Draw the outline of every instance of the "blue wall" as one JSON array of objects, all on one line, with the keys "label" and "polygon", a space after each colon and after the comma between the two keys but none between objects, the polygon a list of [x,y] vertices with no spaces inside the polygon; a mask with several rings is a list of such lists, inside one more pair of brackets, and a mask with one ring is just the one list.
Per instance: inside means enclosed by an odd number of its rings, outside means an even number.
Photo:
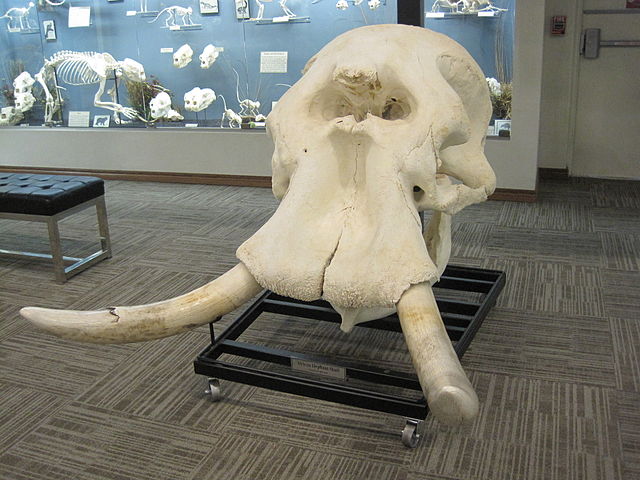
[{"label": "blue wall", "polygon": [[[201,16],[196,0],[176,0],[170,1],[148,0],[149,10],[160,10],[169,5],[193,6],[193,23],[202,24],[202,29],[193,31],[171,31],[163,27],[165,16],[150,24],[151,17],[126,16],[126,12],[139,9],[139,0],[127,0],[119,2],[73,0],[73,6],[91,6],[92,25],[87,28],[67,28],[68,4],[36,11],[34,7],[32,17],[42,31],[36,34],[7,33],[6,25],[0,23],[0,46],[2,53],[0,69],[0,85],[11,84],[13,79],[9,71],[11,60],[21,61],[33,76],[41,67],[44,59],[61,50],[109,52],[118,60],[128,57],[143,63],[148,79],[151,75],[172,91],[175,105],[180,106],[186,121],[195,121],[196,114],[182,109],[183,94],[195,87],[210,88],[225,97],[230,107],[237,111],[235,69],[240,73],[240,97],[260,100],[263,114],[269,113],[272,101],[276,101],[287,89],[276,84],[293,84],[300,76],[300,72],[307,60],[336,35],[366,23],[395,23],[397,14],[395,0],[389,0],[377,11],[369,11],[365,2],[359,7],[351,6],[345,11],[337,11],[334,0],[289,0],[287,4],[298,16],[310,16],[310,23],[275,24],[260,25],[236,19],[234,0],[219,0],[219,14]],[[70,110],[91,110],[92,115],[111,113],[92,106],[97,85],[85,86],[70,86],[63,92],[65,115]],[[289,51],[288,74],[259,74],[260,51]],[[172,47],[175,51],[186,42],[194,49],[193,61],[183,69],[172,67],[172,54],[160,53],[162,47]],[[209,42],[224,49],[212,67],[207,70],[200,69],[198,56]],[[223,111],[222,102],[218,100],[205,111],[197,114],[202,125],[202,119],[220,119]],[[42,21],[51,19],[56,23],[57,41],[45,42]],[[283,14],[276,0],[265,4],[265,19]],[[27,0],[7,0],[0,2],[2,13],[9,8],[26,6]],[[33,124],[42,123],[42,107],[34,109]],[[129,105],[124,87],[120,93],[120,104]],[[256,15],[258,7],[254,0],[250,0],[251,15]]]},{"label": "blue wall", "polygon": [[[444,18],[425,18],[425,26],[430,29],[448,35],[466,48],[478,63],[487,77],[498,78],[495,59],[496,40],[501,36],[504,47],[504,69],[506,73],[504,81],[512,81],[514,30],[516,0],[494,0],[493,4],[497,7],[509,10],[494,17],[479,17],[475,15],[448,15]],[[430,11],[434,0],[425,0],[426,13]]]}]

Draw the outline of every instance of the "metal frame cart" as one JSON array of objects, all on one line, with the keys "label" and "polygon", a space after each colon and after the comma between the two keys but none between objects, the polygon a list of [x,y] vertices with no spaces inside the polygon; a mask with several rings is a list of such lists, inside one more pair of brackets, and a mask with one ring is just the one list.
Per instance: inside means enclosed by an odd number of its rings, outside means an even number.
[{"label": "metal frame cart", "polygon": [[[429,410],[423,395],[417,400],[344,384],[333,380],[356,379],[372,385],[386,385],[421,392],[421,387],[415,375],[364,365],[242,342],[237,340],[263,312],[267,312],[328,322],[341,323],[340,315],[325,301],[304,302],[280,296],[267,290],[248,308],[216,339],[212,323],[210,323],[211,344],[199,354],[194,362],[195,373],[209,376],[209,393],[214,402],[221,398],[219,379],[226,380],[363,408],[407,417],[401,440],[408,447],[415,448],[419,441],[418,425],[427,417]],[[448,266],[434,290],[443,321],[458,357],[462,357],[504,286],[506,277],[504,272],[464,267]],[[223,354],[290,367],[285,373],[270,371],[220,360]],[[386,318],[357,325],[361,327],[401,332],[400,324],[396,314]]]}]

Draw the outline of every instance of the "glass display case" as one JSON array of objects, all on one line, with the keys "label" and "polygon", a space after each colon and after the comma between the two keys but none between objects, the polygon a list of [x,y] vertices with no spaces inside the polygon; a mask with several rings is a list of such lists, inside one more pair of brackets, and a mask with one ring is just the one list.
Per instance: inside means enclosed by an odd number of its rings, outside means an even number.
[{"label": "glass display case", "polygon": [[493,107],[493,117],[488,132],[489,136],[511,137],[511,110],[512,96],[514,32],[516,0],[461,0],[457,2],[452,0],[428,0],[424,2],[425,10],[424,27],[445,34],[454,39],[466,48],[484,71],[489,86]]},{"label": "glass display case", "polygon": [[[307,60],[334,37],[350,29],[367,24],[396,23],[399,0],[151,0],[6,0],[0,3],[0,45],[4,54],[0,60],[0,85],[3,95],[0,114],[0,126],[15,125],[129,128],[151,126],[236,128],[258,126],[284,92],[297,81]],[[424,4],[424,26],[454,38],[470,52],[486,74],[492,94],[495,114],[488,135],[510,136],[515,0],[427,0]]]},{"label": "glass display case", "polygon": [[0,84],[3,96],[0,125],[14,125],[128,128],[150,126],[215,127],[245,127],[258,126],[284,92],[298,79],[307,60],[329,41],[341,33],[364,24],[396,23],[397,11],[395,0],[268,0],[102,0],[98,1],[60,0],[9,0],[0,2],[4,14],[0,21],[0,43],[3,53],[0,63]]}]

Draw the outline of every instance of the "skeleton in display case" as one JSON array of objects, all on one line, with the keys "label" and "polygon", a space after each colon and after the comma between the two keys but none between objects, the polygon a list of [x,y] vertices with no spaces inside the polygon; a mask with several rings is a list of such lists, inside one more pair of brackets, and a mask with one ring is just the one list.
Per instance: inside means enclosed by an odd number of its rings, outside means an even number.
[{"label": "skeleton in display case", "polygon": [[[291,10],[286,6],[287,0],[279,0],[278,3],[284,14],[285,19],[297,18],[297,15]],[[255,0],[258,5],[258,15],[252,20],[263,20],[265,7],[264,3],[268,3],[273,0]]]},{"label": "skeleton in display case", "polygon": [[448,10],[448,13],[455,13],[459,11],[459,5],[460,1],[442,0],[434,0],[431,10],[433,12],[438,12],[443,11],[440,9],[444,9]]},{"label": "skeleton in display case", "polygon": [[216,99],[215,92],[209,88],[200,89],[199,87],[196,87],[184,94],[184,105],[186,110],[194,112],[199,112],[209,107]]},{"label": "skeleton in display case", "polygon": [[[147,23],[153,23],[159,19],[162,15],[166,13],[167,17],[165,21],[165,27],[167,28],[183,26],[184,27],[194,27],[199,25],[193,23],[191,16],[193,12],[192,7],[184,7],[176,5],[167,7],[158,12],[155,18]],[[182,25],[178,25],[178,17]]]},{"label": "skeleton in display case", "polygon": [[[135,109],[117,104],[117,85],[123,75],[128,79],[135,82],[144,82],[146,78],[143,66],[134,60],[127,58],[122,61],[118,61],[108,53],[64,51],[60,51],[45,61],[43,66],[34,77],[44,90],[46,99],[45,104],[45,124],[49,125],[53,123],[53,116],[61,108],[61,101],[59,91],[62,87],[58,85],[58,81],[75,86],[80,86],[98,84],[99,88],[94,97],[94,106],[107,109],[114,112],[113,118],[116,123],[121,123],[120,114],[128,119],[141,118]],[[112,101],[102,101],[102,96],[105,92],[107,79],[112,76],[115,80],[115,86],[107,92],[111,97]],[[53,85],[54,96],[47,84]]]},{"label": "skeleton in display case", "polygon": [[[382,4],[381,0],[368,0],[367,5],[370,10],[375,10],[379,8]],[[339,0],[336,4],[336,9],[344,11],[350,6],[347,0]],[[358,6],[362,4],[364,0],[353,0],[353,5]]]},{"label": "skeleton in display case", "polygon": [[171,100],[170,96],[166,91],[162,91],[155,96],[149,103],[151,117],[154,121],[164,119],[172,121],[179,121],[184,119],[184,117],[171,107]]},{"label": "skeleton in display case", "polygon": [[7,10],[4,15],[0,16],[0,19],[8,19],[7,28],[9,32],[21,32],[34,30],[38,28],[29,19],[30,12],[35,5],[33,2],[29,2],[27,7],[14,7]]},{"label": "skeleton in display case", "polygon": [[[179,334],[239,308],[264,289],[307,302],[324,299],[342,316],[342,330],[349,332],[356,324],[382,318],[396,311],[419,380],[431,413],[448,426],[472,420],[480,410],[477,395],[463,370],[444,327],[432,289],[447,265],[451,249],[451,216],[467,206],[484,201],[495,190],[495,175],[482,150],[492,109],[484,73],[462,46],[445,36],[420,27],[401,25],[376,25],[355,29],[336,37],[307,63],[302,78],[280,98],[267,120],[269,134],[275,144],[272,162],[272,189],[280,204],[271,218],[236,251],[240,264],[201,288],[168,300],[147,305],[115,307],[89,312],[28,307],[21,310],[22,316],[50,333],[73,340],[100,343],[122,343],[142,341]],[[434,212],[424,233],[419,213],[428,210]]]},{"label": "skeleton in display case", "polygon": [[[248,98],[241,100],[240,97],[240,77],[236,69],[232,68],[233,71],[236,77],[236,98],[240,107],[240,110],[238,114],[242,123],[242,118],[248,119],[254,121],[264,121],[266,117],[259,112],[261,104],[258,100],[252,100]],[[247,82],[247,92],[249,88]],[[260,89],[258,86],[258,93]]]},{"label": "skeleton in display case", "polygon": [[180,69],[185,67],[192,61],[193,49],[187,44],[183,44],[173,55],[173,66]]},{"label": "skeleton in display case", "polygon": [[431,12],[441,12],[446,9],[447,13],[456,14],[477,14],[481,12],[503,12],[508,10],[494,6],[491,0],[460,0],[456,1],[448,0],[434,0],[431,10]]},{"label": "skeleton in display case", "polygon": [[224,108],[223,114],[221,118],[221,128],[225,128],[225,122],[227,122],[229,128],[241,128],[242,121],[242,117],[237,113],[231,109],[227,107],[226,101],[223,95],[219,95],[223,102]]},{"label": "skeleton in display case", "polygon": [[199,57],[201,69],[209,69],[217,59],[221,51],[212,44],[208,44],[203,50]]}]

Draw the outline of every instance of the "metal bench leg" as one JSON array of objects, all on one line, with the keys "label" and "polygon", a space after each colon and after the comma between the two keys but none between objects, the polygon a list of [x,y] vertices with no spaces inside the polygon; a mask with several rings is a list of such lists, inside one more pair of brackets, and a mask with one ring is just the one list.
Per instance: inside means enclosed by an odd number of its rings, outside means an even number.
[{"label": "metal bench leg", "polygon": [[98,226],[102,251],[107,252],[106,258],[112,258],[111,243],[108,222],[106,207],[104,196],[100,196],[96,201],[96,207],[98,222]]},{"label": "metal bench leg", "polygon": [[58,224],[56,216],[53,216],[47,219],[47,224],[48,228],[52,259],[53,263],[56,281],[60,283],[66,282],[65,266],[62,253],[61,242]]}]

